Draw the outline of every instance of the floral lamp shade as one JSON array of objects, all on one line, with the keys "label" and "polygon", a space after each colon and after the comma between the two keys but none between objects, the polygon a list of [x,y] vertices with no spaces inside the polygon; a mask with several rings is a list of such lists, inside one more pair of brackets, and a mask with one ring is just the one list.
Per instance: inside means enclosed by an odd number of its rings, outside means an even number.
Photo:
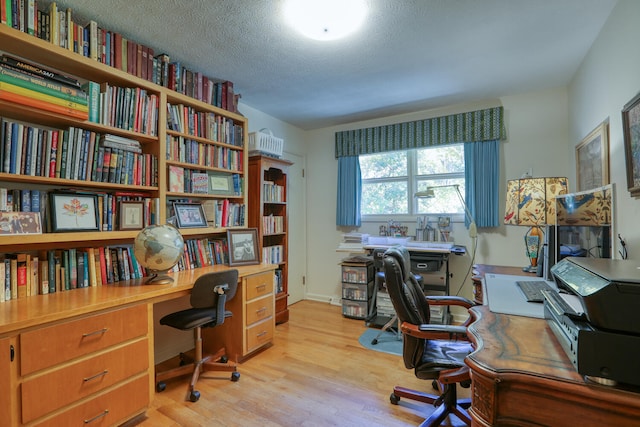
[{"label": "floral lamp shade", "polygon": [[507,185],[506,204],[504,223],[510,225],[533,226],[556,225],[556,207],[555,198],[556,196],[568,193],[568,179],[565,177],[544,177],[542,178],[525,178],[508,181]]}]

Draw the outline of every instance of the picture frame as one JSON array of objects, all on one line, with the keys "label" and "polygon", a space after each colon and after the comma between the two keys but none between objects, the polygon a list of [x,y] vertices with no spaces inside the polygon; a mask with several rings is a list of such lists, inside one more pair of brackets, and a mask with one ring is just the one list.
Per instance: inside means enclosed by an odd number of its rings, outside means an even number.
[{"label": "picture frame", "polygon": [[624,106],[622,112],[623,135],[627,178],[627,188],[633,197],[640,196],[640,92]]},{"label": "picture frame", "polygon": [[144,226],[144,205],[142,201],[120,201],[119,218],[119,230],[141,230]]},{"label": "picture frame", "polygon": [[260,259],[258,245],[258,237],[257,228],[250,228],[246,229],[231,229],[227,230],[227,236],[229,251],[229,266],[260,264]]},{"label": "picture frame", "polygon": [[0,212],[0,235],[34,234],[42,234],[42,229],[40,213],[38,212]]},{"label": "picture frame", "polygon": [[608,122],[603,122],[590,132],[576,147],[576,159],[577,191],[584,191],[604,186],[609,183],[609,154],[608,131]]},{"label": "picture frame", "polygon": [[232,196],[236,194],[234,190],[233,176],[230,174],[226,174],[213,172],[209,172],[208,177],[209,190],[209,194]]},{"label": "picture frame", "polygon": [[100,231],[100,224],[98,210],[98,198],[96,194],[57,193],[53,192],[49,196],[51,208],[51,232],[58,232]]},{"label": "picture frame", "polygon": [[199,203],[173,202],[177,228],[193,228],[206,227],[208,226],[207,221],[202,205]]}]

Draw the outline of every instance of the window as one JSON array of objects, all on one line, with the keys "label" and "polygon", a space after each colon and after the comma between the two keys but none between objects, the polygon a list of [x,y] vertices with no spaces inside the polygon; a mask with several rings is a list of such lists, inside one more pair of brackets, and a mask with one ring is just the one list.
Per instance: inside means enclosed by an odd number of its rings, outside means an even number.
[{"label": "window", "polygon": [[379,215],[397,215],[464,214],[464,209],[453,187],[433,189],[436,197],[430,199],[418,199],[412,196],[416,191],[423,191],[430,187],[458,184],[464,198],[464,148],[463,143],[443,146],[359,156],[362,178],[362,201],[361,212],[363,217]]}]

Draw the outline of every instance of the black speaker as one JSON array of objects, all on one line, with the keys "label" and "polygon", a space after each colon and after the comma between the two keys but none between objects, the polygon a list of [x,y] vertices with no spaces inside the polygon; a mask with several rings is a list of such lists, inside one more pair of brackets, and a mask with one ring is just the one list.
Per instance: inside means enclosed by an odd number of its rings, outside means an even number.
[{"label": "black speaker", "polygon": [[545,259],[546,249],[546,245],[544,245],[540,248],[539,253],[537,265],[536,272],[537,277],[544,277]]},{"label": "black speaker", "polygon": [[556,226],[548,226],[546,231],[545,238],[545,242],[543,246],[542,267],[542,274],[538,273],[538,276],[542,277],[546,280],[553,280],[553,278],[550,270],[552,266],[556,263]]}]

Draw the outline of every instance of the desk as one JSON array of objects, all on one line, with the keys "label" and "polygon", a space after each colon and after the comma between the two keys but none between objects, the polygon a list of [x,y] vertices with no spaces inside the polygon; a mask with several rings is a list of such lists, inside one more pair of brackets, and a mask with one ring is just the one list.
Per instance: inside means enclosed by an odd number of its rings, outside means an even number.
[{"label": "desk", "polygon": [[[465,360],[471,371],[472,386],[472,406],[470,410],[473,426],[563,426],[578,425],[582,427],[623,426],[640,426],[640,394],[622,389],[587,383],[572,365],[545,320],[490,312],[488,306],[477,306],[471,309],[478,319],[469,327],[469,337],[475,344],[476,350]],[[516,274],[515,270],[492,267],[490,271],[500,274]]]},{"label": "desk", "polygon": [[[166,285],[142,285],[142,280],[123,282],[117,285],[84,288],[8,301],[0,304],[0,406],[2,414],[0,426],[15,426],[32,421],[42,425],[81,425],[83,419],[101,419],[101,425],[120,424],[146,411],[154,395],[153,303],[189,295],[194,281],[203,274],[230,268],[225,266],[212,266],[173,273],[174,283]],[[273,270],[278,266],[269,264],[238,267],[241,282],[229,309],[235,314],[213,332],[211,341],[204,337],[205,351],[208,345],[217,350],[219,343],[226,346],[230,360],[241,360],[254,352],[271,344],[274,326],[274,297],[268,299],[271,306],[261,311],[272,316],[258,319],[245,312],[252,301],[259,301],[256,290],[273,293]],[[105,374],[96,381],[87,380],[88,372],[95,373],[96,369]],[[68,386],[65,393],[58,393],[61,377]],[[43,395],[48,399],[38,400],[34,398]]]}]

